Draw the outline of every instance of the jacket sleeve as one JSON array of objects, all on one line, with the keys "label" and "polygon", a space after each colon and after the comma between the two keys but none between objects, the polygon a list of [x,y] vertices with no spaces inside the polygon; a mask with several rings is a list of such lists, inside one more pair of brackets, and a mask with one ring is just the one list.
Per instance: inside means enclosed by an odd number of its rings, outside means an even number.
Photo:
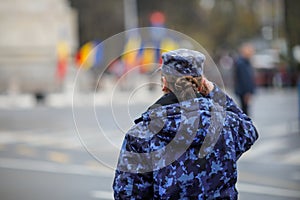
[{"label": "jacket sleeve", "polygon": [[[136,164],[139,163],[147,164],[147,160],[140,158],[138,153],[142,154],[148,152],[148,143],[146,139],[140,138],[135,137],[127,133],[124,140],[120,154],[117,168],[115,172],[115,175],[113,183],[114,197],[116,200],[133,199],[152,199],[153,195],[152,176],[152,172],[139,173],[136,169]],[[132,158],[130,153],[137,153]]]},{"label": "jacket sleeve", "polygon": [[258,138],[258,133],[252,121],[236,104],[232,99],[232,98],[225,94],[219,87],[215,85],[213,90],[209,95],[209,97],[213,99],[214,102],[216,102],[224,108],[226,113],[226,117],[228,120],[229,124],[232,128],[234,142],[236,154],[236,159],[240,159],[238,158],[245,152],[250,149],[250,148]]}]

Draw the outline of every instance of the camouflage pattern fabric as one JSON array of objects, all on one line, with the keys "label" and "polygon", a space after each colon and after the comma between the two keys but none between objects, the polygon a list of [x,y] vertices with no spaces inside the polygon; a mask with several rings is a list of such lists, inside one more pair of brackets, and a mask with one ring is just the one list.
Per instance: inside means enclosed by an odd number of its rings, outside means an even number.
[{"label": "camouflage pattern fabric", "polygon": [[197,77],[203,75],[203,68],[205,60],[206,59],[204,54],[200,53],[200,52],[187,49],[179,49],[171,51],[162,54],[163,65],[162,68],[162,74],[167,75],[169,75],[177,77],[186,76],[190,76]]},{"label": "camouflage pattern fabric", "polygon": [[[247,151],[258,138],[258,134],[250,118],[241,111],[236,105],[231,98],[215,85],[214,90],[206,97],[201,97],[185,101],[161,106],[148,110],[142,114],[141,120],[131,128],[125,136],[118,163],[113,184],[114,195],[114,199],[178,199],[182,200],[189,199],[209,200],[218,199],[222,200],[227,199],[233,200],[237,199],[238,195],[235,185],[237,181],[237,161],[243,153]],[[224,118],[215,118],[222,119],[217,125],[213,120],[213,114],[220,117],[225,112]],[[204,145],[206,138],[210,138],[208,141],[215,139],[215,142],[208,142],[208,146]],[[217,128],[214,126],[219,126],[220,133],[216,135]]]}]

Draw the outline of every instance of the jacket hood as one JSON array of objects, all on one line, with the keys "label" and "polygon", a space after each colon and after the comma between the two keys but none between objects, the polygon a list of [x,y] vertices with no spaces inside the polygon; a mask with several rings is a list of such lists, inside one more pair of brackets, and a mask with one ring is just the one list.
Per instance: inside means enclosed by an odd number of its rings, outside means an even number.
[{"label": "jacket hood", "polygon": [[[224,110],[219,106],[213,102],[213,99],[205,97],[200,97],[176,103],[164,105],[149,109],[141,115],[141,117],[135,120],[135,125],[127,133],[138,138],[150,139],[155,135],[163,130],[164,134],[168,132],[171,135],[175,135],[178,131],[181,132],[184,130],[191,129],[191,126],[193,130],[188,130],[191,132],[196,132],[200,122],[202,127],[206,127],[209,126],[211,119],[218,119],[223,120],[224,116]],[[178,130],[179,126],[178,122],[180,122],[181,129]],[[184,123],[187,126],[183,126]],[[175,125],[173,123],[176,121]]]},{"label": "jacket hood", "polygon": [[204,97],[200,97],[196,98],[180,102],[166,105],[159,106],[148,110],[142,114],[142,121],[146,122],[152,120],[159,118],[166,117],[170,118],[177,117],[182,114],[191,112],[200,111],[211,111],[213,106],[213,102],[212,99]]}]

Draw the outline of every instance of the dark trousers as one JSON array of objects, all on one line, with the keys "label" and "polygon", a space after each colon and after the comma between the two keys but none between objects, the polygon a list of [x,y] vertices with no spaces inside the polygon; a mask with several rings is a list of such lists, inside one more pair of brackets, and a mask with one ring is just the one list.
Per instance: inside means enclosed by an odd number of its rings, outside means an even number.
[{"label": "dark trousers", "polygon": [[241,106],[242,111],[247,115],[249,114],[248,111],[248,104],[245,100],[245,95],[239,95]]}]

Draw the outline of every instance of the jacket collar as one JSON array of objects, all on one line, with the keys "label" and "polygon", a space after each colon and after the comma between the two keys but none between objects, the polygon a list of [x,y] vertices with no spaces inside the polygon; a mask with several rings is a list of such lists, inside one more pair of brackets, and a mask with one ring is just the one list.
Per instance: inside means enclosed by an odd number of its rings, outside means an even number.
[{"label": "jacket collar", "polygon": [[184,113],[202,110],[210,111],[211,109],[212,103],[212,99],[210,98],[203,97],[199,97],[180,102],[178,100],[174,94],[173,93],[169,93],[164,95],[157,101],[151,106],[149,107],[147,111],[142,114],[142,116],[134,121],[136,124],[142,121],[150,121],[151,119],[168,117],[177,117]]}]

